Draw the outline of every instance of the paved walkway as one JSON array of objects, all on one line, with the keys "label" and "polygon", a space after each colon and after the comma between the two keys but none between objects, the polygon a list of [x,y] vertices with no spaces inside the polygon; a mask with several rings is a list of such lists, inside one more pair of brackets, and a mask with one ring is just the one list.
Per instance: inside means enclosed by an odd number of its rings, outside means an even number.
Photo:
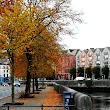
[{"label": "paved walkway", "polygon": [[[57,107],[52,108],[46,107],[48,108],[44,107],[46,108],[36,107],[25,107],[25,106],[41,106],[41,105],[48,106],[58,106],[63,105],[63,97],[55,91],[53,87],[51,86],[47,86],[46,88],[41,90],[40,92],[39,90],[39,94],[31,94],[35,96],[35,98],[27,98],[29,99],[25,98],[19,98],[21,99],[17,98],[21,95],[19,94],[14,95],[16,96],[16,102],[22,102],[25,104],[21,106],[19,107],[10,107],[10,109],[8,110],[63,110],[63,108],[59,107],[55,108]],[[11,97],[7,97],[0,100],[0,106],[4,104],[4,103],[8,103],[11,102]],[[6,107],[5,109],[7,110]],[[23,106],[24,106],[24,107],[21,107]]]}]

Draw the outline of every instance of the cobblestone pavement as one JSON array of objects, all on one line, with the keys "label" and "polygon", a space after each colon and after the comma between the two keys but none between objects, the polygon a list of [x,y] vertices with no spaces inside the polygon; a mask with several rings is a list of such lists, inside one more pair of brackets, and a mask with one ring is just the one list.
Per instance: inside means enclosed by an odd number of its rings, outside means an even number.
[{"label": "cobblestone pavement", "polygon": [[[35,106],[42,106],[43,105],[42,100],[43,99],[44,99],[48,98],[46,94],[47,94],[51,92],[55,91],[52,87],[48,86],[46,88],[41,90],[42,91],[38,91],[41,93],[37,94],[37,98],[31,98],[27,101],[24,102],[24,105],[17,107],[10,107],[9,109],[5,107],[4,109],[7,110],[65,110],[63,108],[55,107],[51,108],[47,107],[48,108],[34,107]],[[0,100],[0,105],[1,107],[4,103],[8,103],[11,102],[11,97],[7,97],[5,98]],[[16,99],[20,100],[18,99],[20,95],[20,94],[16,94],[15,97],[16,95]],[[62,101],[59,106],[62,105],[63,105],[63,101]],[[30,107],[24,107],[26,106],[32,106]],[[52,100],[54,100],[53,98]],[[54,106],[53,104],[52,106]],[[1,108],[0,110],[2,110]]]}]

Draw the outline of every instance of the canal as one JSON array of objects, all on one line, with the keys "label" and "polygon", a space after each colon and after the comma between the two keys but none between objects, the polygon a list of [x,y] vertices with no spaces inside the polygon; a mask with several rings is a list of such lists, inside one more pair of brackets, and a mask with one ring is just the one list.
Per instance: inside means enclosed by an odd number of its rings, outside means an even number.
[{"label": "canal", "polygon": [[93,104],[93,106],[92,110],[110,110],[110,93],[100,93],[98,92],[94,93],[96,92],[92,93],[85,93],[84,91],[84,94],[86,94],[90,96],[92,100]]}]

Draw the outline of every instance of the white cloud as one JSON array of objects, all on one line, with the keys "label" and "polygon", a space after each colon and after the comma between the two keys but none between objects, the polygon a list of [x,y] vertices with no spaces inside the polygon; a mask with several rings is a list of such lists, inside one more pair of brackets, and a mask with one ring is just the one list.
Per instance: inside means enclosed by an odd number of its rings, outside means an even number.
[{"label": "white cloud", "polygon": [[76,24],[78,28],[78,34],[74,36],[76,39],[69,38],[67,37],[64,41],[68,46],[68,48],[78,48],[82,49],[91,48],[98,48],[103,47],[110,46],[110,11],[109,13],[110,7],[110,0],[72,0],[72,6],[74,10],[76,10],[84,12],[84,14],[82,18],[85,20],[83,21],[87,23],[85,24],[80,24],[78,25]]}]

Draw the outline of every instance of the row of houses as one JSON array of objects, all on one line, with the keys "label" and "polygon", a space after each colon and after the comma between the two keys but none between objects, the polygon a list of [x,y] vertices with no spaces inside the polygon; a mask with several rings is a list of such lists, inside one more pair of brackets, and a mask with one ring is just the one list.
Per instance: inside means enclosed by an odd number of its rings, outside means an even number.
[{"label": "row of houses", "polygon": [[[104,48],[97,48],[95,49],[93,48],[81,50],[79,49],[70,49],[65,51],[66,54],[63,55],[61,59],[58,60],[60,60],[58,64],[59,65],[61,65],[56,68],[56,78],[59,79],[61,78],[62,80],[62,76],[65,76],[65,74],[68,74],[68,78],[67,77],[63,77],[64,79],[66,79],[64,78],[69,79],[70,77],[69,71],[70,69],[75,67],[77,71],[77,68],[82,67],[86,68],[88,67],[92,67],[99,66],[101,68],[105,66],[108,66],[109,68],[109,72],[110,70],[110,47],[106,47]],[[110,74],[109,75],[110,77]]]},{"label": "row of houses", "polygon": [[[108,66],[110,71],[110,47],[106,47],[104,48],[95,48],[97,49],[92,48],[83,50],[77,49],[72,49],[64,50],[63,55],[62,53],[62,57],[63,58],[59,59],[58,63],[55,68],[56,79],[70,79],[70,75],[69,70],[72,68],[76,68],[77,71],[77,68],[82,67],[86,67],[84,68],[91,67],[100,66],[101,68],[105,66]],[[7,58],[2,58],[0,61],[0,81],[5,79],[2,78],[6,78],[10,77],[10,72],[9,59]],[[109,75],[110,77],[110,74]]]}]

